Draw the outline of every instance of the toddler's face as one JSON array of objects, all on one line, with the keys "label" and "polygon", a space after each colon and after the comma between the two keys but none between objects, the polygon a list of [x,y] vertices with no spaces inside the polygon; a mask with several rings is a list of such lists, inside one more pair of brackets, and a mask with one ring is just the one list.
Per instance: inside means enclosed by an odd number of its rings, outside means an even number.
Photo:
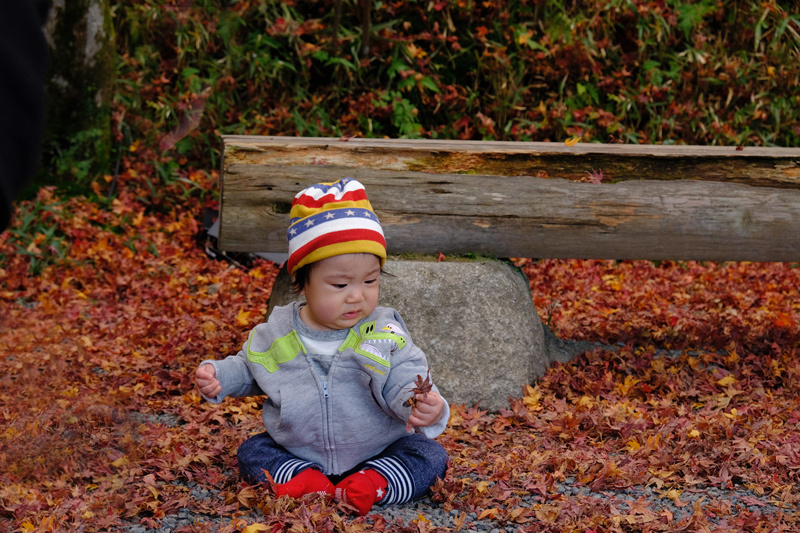
[{"label": "toddler's face", "polygon": [[381,267],[379,258],[371,254],[360,253],[336,256],[319,261],[312,266],[304,291],[307,303],[301,310],[300,315],[305,324],[312,328],[322,331],[348,329],[373,312],[378,302]]}]

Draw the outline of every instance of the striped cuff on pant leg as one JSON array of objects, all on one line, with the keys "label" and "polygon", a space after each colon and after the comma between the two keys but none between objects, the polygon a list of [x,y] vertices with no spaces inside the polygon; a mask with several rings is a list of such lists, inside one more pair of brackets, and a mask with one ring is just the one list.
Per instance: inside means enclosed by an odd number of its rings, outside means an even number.
[{"label": "striped cuff on pant leg", "polygon": [[273,481],[277,484],[282,484],[288,482],[300,472],[312,466],[316,466],[314,463],[297,459],[292,459],[285,462],[281,465],[272,473]]},{"label": "striped cuff on pant leg", "polygon": [[372,467],[386,478],[388,482],[388,486],[386,496],[378,502],[381,505],[388,505],[408,502],[413,498],[414,490],[414,486],[411,474],[405,466],[399,460],[389,457],[386,457],[368,461],[365,464]]}]

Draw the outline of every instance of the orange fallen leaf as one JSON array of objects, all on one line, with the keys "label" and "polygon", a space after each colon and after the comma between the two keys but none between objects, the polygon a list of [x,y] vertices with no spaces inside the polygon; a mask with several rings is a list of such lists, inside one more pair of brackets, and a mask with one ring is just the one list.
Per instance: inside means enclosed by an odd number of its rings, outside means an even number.
[{"label": "orange fallen leaf", "polygon": [[250,311],[247,311],[243,309],[241,309],[238,313],[236,319],[238,324],[245,326],[249,324]]},{"label": "orange fallen leaf", "polygon": [[491,518],[496,518],[499,512],[499,508],[490,508],[483,511],[482,511],[478,517],[479,520],[481,520],[488,517]]},{"label": "orange fallen leaf", "polygon": [[791,314],[779,312],[773,320],[773,323],[776,327],[790,329],[796,324]]},{"label": "orange fallen leaf", "polygon": [[266,531],[270,529],[267,525],[260,523],[255,523],[247,526],[242,529],[242,533],[256,533],[260,531]]},{"label": "orange fallen leaf", "polygon": [[456,527],[456,532],[460,532],[463,527],[467,514],[466,512],[461,512],[458,517],[454,518],[454,524]]}]

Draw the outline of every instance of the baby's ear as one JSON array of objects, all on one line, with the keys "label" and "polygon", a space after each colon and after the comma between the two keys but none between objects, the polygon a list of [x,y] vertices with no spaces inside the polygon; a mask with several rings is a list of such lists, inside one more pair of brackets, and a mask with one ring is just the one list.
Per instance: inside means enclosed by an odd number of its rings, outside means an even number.
[{"label": "baby's ear", "polygon": [[304,295],[305,287],[298,284],[298,280],[296,275],[292,275],[290,279],[290,286],[292,290],[291,292],[297,295]]}]

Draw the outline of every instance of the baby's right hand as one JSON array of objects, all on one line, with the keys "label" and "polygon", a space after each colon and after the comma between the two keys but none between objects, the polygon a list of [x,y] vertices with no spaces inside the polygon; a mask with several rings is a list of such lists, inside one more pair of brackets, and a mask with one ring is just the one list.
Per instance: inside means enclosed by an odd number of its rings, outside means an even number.
[{"label": "baby's right hand", "polygon": [[216,378],[216,370],[214,366],[208,363],[200,366],[195,373],[195,381],[198,388],[203,395],[209,398],[215,398],[222,390],[221,384]]}]

